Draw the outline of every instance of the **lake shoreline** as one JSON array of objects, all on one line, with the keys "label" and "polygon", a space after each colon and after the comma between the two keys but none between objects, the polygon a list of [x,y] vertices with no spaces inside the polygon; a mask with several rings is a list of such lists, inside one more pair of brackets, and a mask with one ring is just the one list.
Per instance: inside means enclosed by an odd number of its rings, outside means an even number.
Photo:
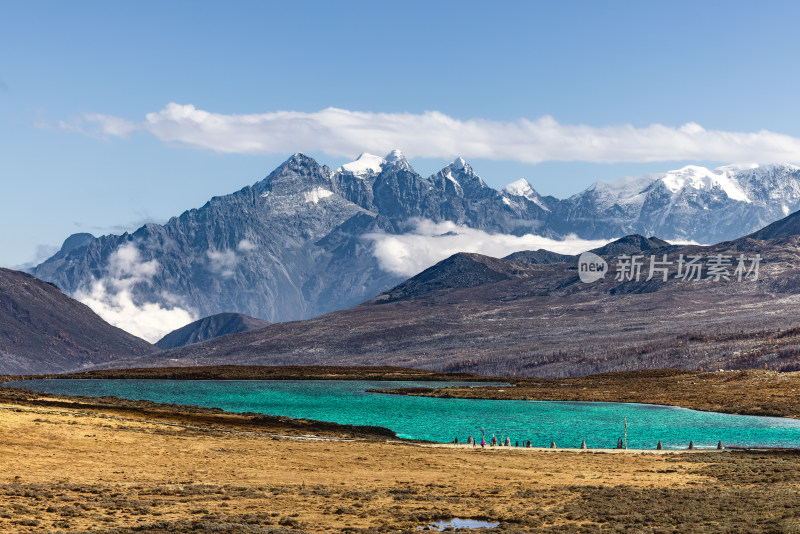
[{"label": "lake shoreline", "polygon": [[46,375],[0,376],[0,383],[15,380],[51,378],[84,379],[137,379],[141,378],[176,380],[389,380],[499,382],[510,383],[511,387],[384,390],[380,393],[454,398],[549,401],[608,402],[647,404],[678,407],[710,412],[800,419],[800,372],[781,373],[761,370],[719,371],[707,372],[676,369],[661,369],[599,374],[567,378],[531,378],[483,376],[471,373],[448,373],[401,367],[278,366],[212,366],[208,367],[171,367],[91,371],[78,373]]},{"label": "lake shoreline", "polygon": [[[425,421],[425,413],[433,409],[439,414],[439,409],[425,406],[419,411],[418,403],[411,403],[410,407],[402,408],[402,412],[415,415],[406,415],[406,419],[344,416],[332,416],[328,413],[326,401],[322,404],[323,410],[290,410],[260,409],[260,402],[266,392],[273,391],[282,396],[267,402],[282,404],[290,401],[281,395],[293,395],[292,391],[300,391],[300,397],[318,398],[316,391],[329,391],[328,385],[311,386],[309,391],[302,382],[293,379],[284,381],[270,380],[271,385],[245,386],[246,380],[240,385],[224,385],[225,382],[237,382],[237,380],[206,380],[186,379],[187,382],[198,382],[198,386],[187,386],[191,389],[179,388],[177,392],[200,390],[211,396],[207,399],[215,399],[216,392],[235,391],[250,391],[250,402],[227,404],[222,396],[216,401],[207,401],[181,393],[176,396],[170,393],[174,390],[166,381],[153,378],[153,371],[148,371],[149,376],[142,384],[151,383],[144,389],[152,393],[142,396],[139,385],[131,385],[124,379],[116,378],[110,383],[115,385],[85,388],[90,384],[70,386],[71,380],[61,380],[62,385],[49,390],[46,384],[35,387],[38,391],[49,392],[43,395],[30,390],[23,393],[10,393],[8,388],[0,388],[0,400],[9,396],[22,396],[26,402],[46,406],[76,406],[76,403],[84,407],[121,410],[142,413],[157,413],[161,416],[166,413],[172,413],[187,417],[191,414],[205,419],[216,418],[228,425],[245,425],[252,431],[260,431],[262,427],[276,424],[285,430],[281,432],[271,432],[277,435],[285,435],[287,428],[297,427],[290,434],[296,434],[301,430],[308,435],[313,435],[317,432],[332,432],[340,436],[346,434],[348,439],[400,439],[410,442],[451,446],[452,436],[456,434],[464,444],[467,434],[475,435],[471,425],[486,426],[490,434],[500,432],[502,436],[512,435],[512,442],[523,446],[506,448],[499,445],[495,450],[519,450],[543,448],[553,440],[566,447],[554,450],[580,450],[578,446],[585,434],[586,444],[594,451],[622,450],[616,448],[617,436],[610,442],[607,433],[612,427],[606,423],[598,429],[587,428],[583,430],[580,437],[576,437],[573,432],[554,429],[529,433],[529,429],[540,425],[516,424],[527,419],[515,417],[511,423],[504,419],[506,413],[503,408],[497,408],[503,412],[492,416],[493,411],[485,411],[483,422],[479,419],[472,423],[470,414],[460,415],[456,404],[446,404],[456,411],[451,414],[453,422],[468,421],[467,425],[450,426],[446,422],[449,416],[442,412],[438,418],[420,426],[418,422]],[[671,451],[689,450],[689,443],[692,438],[699,450],[712,450],[720,440],[724,446],[750,450],[779,449],[794,448],[797,441],[793,434],[774,434],[773,438],[765,434],[761,439],[739,440],[739,435],[722,430],[718,433],[700,430],[699,434],[691,431],[692,425],[677,427],[664,423],[664,433],[642,432],[640,429],[637,433],[638,442],[630,443],[633,452],[656,450],[656,442],[664,440],[665,449]],[[408,392],[412,395],[402,395],[407,398],[418,397],[436,397],[461,398],[461,395],[451,395],[451,391],[460,392],[468,391],[472,393],[471,399],[481,399],[486,390],[501,393],[517,389],[508,385],[498,385],[486,386],[482,384],[466,387],[467,383],[454,383],[451,388],[429,390],[442,395],[427,395],[428,389],[419,387],[408,388],[417,384],[408,381],[404,384],[396,383],[408,389],[387,390],[395,395]],[[636,418],[640,403],[628,407],[597,408],[599,414],[605,414],[607,409],[616,410],[611,419],[614,428],[618,417],[621,425],[624,416],[637,421],[641,428],[647,428],[647,415],[653,411],[645,411],[641,420]],[[339,381],[339,385],[330,384],[332,391],[365,391],[364,387],[377,387],[370,384],[364,385],[359,384],[349,385],[349,381]],[[540,409],[532,407],[537,403],[519,405],[515,410],[525,409],[519,414],[528,413],[528,408],[533,410],[527,417],[540,418]],[[585,419],[576,421],[558,419],[562,429],[575,428],[576,424],[582,426]],[[379,402],[378,405],[383,406],[377,413],[387,413],[392,411],[393,406],[387,407]],[[339,370],[334,374],[326,370],[325,376],[340,376],[344,373]],[[360,370],[348,368],[344,371],[352,376]],[[472,413],[473,408],[470,403],[467,408],[461,408],[462,413],[465,409]],[[529,438],[533,438],[533,447],[524,447],[527,442],[530,446]],[[317,380],[317,384],[324,384],[335,377],[327,380]],[[275,376],[275,369],[268,369],[270,376]],[[431,383],[432,387],[444,387],[440,383]],[[199,370],[178,370],[183,373],[190,371],[194,374]],[[482,410],[488,410],[491,406],[484,403]],[[14,388],[25,387],[24,380]],[[577,401],[581,404],[596,404],[586,401]],[[137,398],[150,400],[139,401],[127,400]],[[567,412],[581,408],[564,408]],[[95,376],[99,379],[108,380],[105,376]],[[304,370],[307,379],[312,374]],[[372,404],[359,409],[371,409]],[[735,428],[743,423],[738,423],[729,428]],[[374,370],[368,370],[375,379]],[[393,376],[397,376],[397,370],[392,370]],[[387,392],[381,389],[367,391]],[[202,371],[208,377],[208,369]],[[278,385],[278,382],[286,382],[286,385]],[[547,418],[549,412],[541,412]],[[705,427],[698,428],[713,428],[704,423]],[[258,399],[257,403],[253,403],[252,399]],[[332,396],[334,404],[337,397]],[[662,409],[664,405],[655,405]],[[314,378],[320,376],[318,371]],[[597,404],[602,404],[607,401],[601,401]],[[132,380],[140,380],[138,376]],[[752,423],[744,423],[745,427]],[[279,371],[285,374],[285,370]]]},{"label": "lake shoreline", "polygon": [[412,368],[388,366],[253,366],[220,365],[212,366],[138,368],[97,370],[59,374],[5,376],[0,374],[0,383],[6,381],[54,378],[67,379],[153,379],[176,380],[385,380],[443,381],[484,382],[508,382],[472,373],[451,373]]},{"label": "lake shoreline", "polygon": [[322,421],[284,417],[255,413],[233,413],[221,409],[189,405],[182,405],[139,400],[132,400],[116,397],[95,397],[49,394],[18,387],[1,386],[9,380],[0,379],[0,405],[15,406],[22,408],[72,409],[112,413],[118,417],[146,417],[153,422],[179,418],[186,426],[203,425],[210,425],[221,430],[261,432],[271,433],[289,438],[311,434],[315,437],[326,437],[340,439],[378,440],[399,439],[393,431],[383,427],[347,425]]},{"label": "lake shoreline", "polygon": [[265,422],[256,431],[246,418],[209,409],[174,411],[172,406],[108,399],[90,406],[75,398],[50,396],[0,387],[3,429],[0,456],[10,460],[0,474],[0,531],[23,532],[110,530],[117,532],[316,532],[333,533],[409,531],[434,521],[458,517],[500,522],[500,531],[581,531],[592,525],[599,528],[692,530],[717,531],[784,531],[795,527],[800,513],[800,453],[783,451],[761,452],[695,450],[638,451],[494,448],[481,451],[441,444],[414,443],[381,436],[363,436],[341,430],[302,428],[297,420]]},{"label": "lake shoreline", "polygon": [[783,373],[759,370],[705,372],[667,369],[599,374],[569,378],[504,378],[514,387],[491,387],[434,389],[414,388],[381,390],[386,394],[491,400],[518,400],[535,401],[632,403],[685,408],[700,411],[741,415],[776,417],[800,419],[800,372]]},{"label": "lake shoreline", "polygon": [[[122,421],[129,420],[126,416],[144,417],[149,424],[167,424],[162,421],[174,416],[180,418],[182,423],[169,423],[169,426],[181,426],[187,429],[196,429],[198,425],[214,425],[219,432],[241,433],[285,439],[332,441],[383,441],[419,447],[472,450],[480,452],[516,453],[535,452],[556,453],[561,452],[627,454],[684,454],[729,452],[733,450],[760,451],[766,450],[781,451],[795,450],[788,448],[735,447],[720,450],[711,447],[652,449],[635,449],[559,447],[555,448],[539,447],[487,446],[483,448],[462,443],[458,444],[436,442],[398,437],[391,429],[375,426],[358,426],[322,421],[261,414],[229,412],[221,409],[133,400],[116,397],[88,397],[42,393],[22,388],[0,388],[0,410],[24,411],[38,408],[100,411],[112,413],[107,417]],[[10,390],[16,391],[18,395],[5,395]]]}]

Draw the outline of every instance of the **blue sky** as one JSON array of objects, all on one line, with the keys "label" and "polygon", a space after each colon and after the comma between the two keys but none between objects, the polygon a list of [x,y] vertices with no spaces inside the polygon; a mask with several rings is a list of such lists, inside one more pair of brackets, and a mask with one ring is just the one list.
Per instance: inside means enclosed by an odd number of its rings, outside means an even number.
[{"label": "blue sky", "polygon": [[[800,135],[798,104],[800,33],[795,30],[800,8],[797,2],[402,2],[21,2],[3,1],[0,22],[0,215],[0,265],[15,266],[38,259],[74,232],[104,233],[131,230],[147,220],[160,221],[261,179],[294,151],[303,151],[334,167],[356,157],[361,150],[402,149],[422,175],[431,174],[462,153],[485,180],[495,188],[525,176],[539,192],[564,198],[600,179],[667,170],[689,163],[712,165],[742,161],[792,160]],[[381,136],[339,132],[340,125],[354,121],[379,128]],[[297,125],[311,123],[332,135],[307,135]],[[192,115],[185,106],[211,114],[213,125]],[[179,120],[166,111],[171,103],[192,120]],[[740,135],[732,147],[717,148],[731,134]],[[537,135],[552,141],[541,147],[529,143]],[[597,142],[600,149],[588,151],[582,141]],[[405,146],[387,146],[399,138]],[[289,119],[274,113],[295,112]]]}]

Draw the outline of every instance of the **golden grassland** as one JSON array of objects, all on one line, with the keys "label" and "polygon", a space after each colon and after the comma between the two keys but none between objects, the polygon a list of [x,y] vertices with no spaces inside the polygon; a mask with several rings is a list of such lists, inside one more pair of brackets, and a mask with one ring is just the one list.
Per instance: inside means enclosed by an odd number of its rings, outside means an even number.
[{"label": "golden grassland", "polygon": [[800,532],[800,452],[608,453],[567,451],[536,451],[507,448],[487,450],[427,446],[400,442],[375,430],[277,418],[261,418],[143,402],[59,397],[0,389],[0,532],[411,532],[433,520],[455,517],[501,521],[500,532]]}]

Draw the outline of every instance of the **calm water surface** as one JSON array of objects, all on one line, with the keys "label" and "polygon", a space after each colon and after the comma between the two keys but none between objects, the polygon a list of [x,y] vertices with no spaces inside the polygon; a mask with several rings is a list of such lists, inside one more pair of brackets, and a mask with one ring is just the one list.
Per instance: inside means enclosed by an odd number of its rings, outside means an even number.
[{"label": "calm water surface", "polygon": [[252,412],[349,424],[382,426],[394,430],[399,437],[451,443],[456,436],[462,444],[470,434],[480,439],[482,427],[486,429],[487,441],[495,434],[516,441],[532,440],[532,446],[547,447],[554,440],[559,447],[578,447],[584,438],[590,448],[613,448],[624,431],[623,419],[628,418],[628,448],[654,448],[659,439],[666,448],[685,448],[692,439],[697,446],[715,446],[720,439],[726,446],[800,447],[800,420],[723,414],[660,406],[622,403],[549,402],[428,398],[369,393],[367,389],[406,387],[442,387],[477,384],[452,382],[299,380],[295,381],[243,381],[101,380],[46,379],[5,384],[49,393],[91,396],[113,396],[130,399],[219,408],[233,412]]}]

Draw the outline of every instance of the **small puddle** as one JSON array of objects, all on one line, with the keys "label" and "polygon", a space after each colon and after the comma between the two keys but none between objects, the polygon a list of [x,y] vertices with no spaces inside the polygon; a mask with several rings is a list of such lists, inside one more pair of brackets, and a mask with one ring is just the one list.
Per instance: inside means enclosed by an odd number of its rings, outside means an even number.
[{"label": "small puddle", "polygon": [[[434,522],[428,524],[427,528],[432,530],[443,531],[448,528],[457,529],[467,529],[490,528],[494,528],[498,526],[500,522],[491,522],[473,519],[465,519],[453,518],[453,519]],[[421,529],[426,527],[418,527]]]}]

